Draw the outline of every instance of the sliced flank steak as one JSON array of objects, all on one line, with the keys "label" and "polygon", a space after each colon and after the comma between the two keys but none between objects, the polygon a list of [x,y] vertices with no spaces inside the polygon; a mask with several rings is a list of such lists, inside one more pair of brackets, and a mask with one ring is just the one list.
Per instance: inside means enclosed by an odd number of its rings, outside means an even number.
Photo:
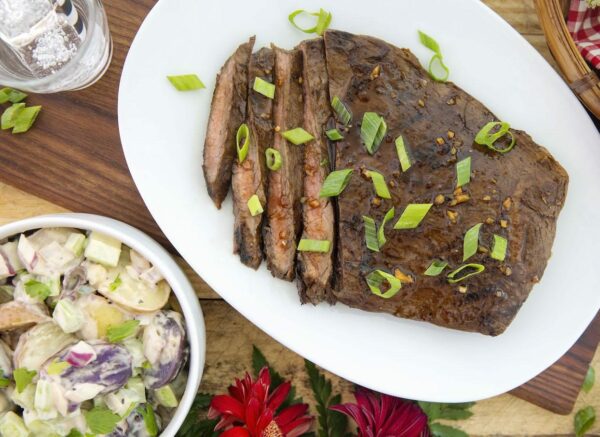
[{"label": "sliced flank steak", "polygon": [[229,190],[232,174],[232,166],[235,154],[235,136],[238,128],[246,118],[246,108],[248,92],[248,65],[256,37],[251,37],[249,41],[239,46],[232,56],[226,61],[217,77],[206,134],[203,155],[203,171],[209,195],[219,210]]},{"label": "sliced flank steak", "polygon": [[[379,39],[337,31],[326,31],[325,44],[331,96],[338,96],[353,114],[352,126],[342,141],[336,143],[336,169],[353,168],[354,173],[348,186],[338,198],[337,253],[339,267],[335,293],[339,301],[364,310],[390,313],[400,317],[426,321],[447,327],[497,336],[507,328],[533,287],[541,278],[551,253],[557,218],[566,197],[568,175],[546,149],[538,145],[523,131],[511,130],[517,145],[508,153],[498,153],[474,142],[475,135],[489,122],[498,120],[485,106],[451,82],[434,82],[409,50],[397,48]],[[379,149],[372,155],[367,152],[361,138],[361,123],[365,112],[375,112],[384,118],[388,129]],[[395,275],[402,281],[402,289],[387,300],[371,292],[364,278],[376,268]],[[396,215],[385,227],[386,244],[377,252],[366,248],[363,216],[372,217],[379,226],[392,205]],[[417,228],[393,230],[394,226],[408,204],[433,204]],[[450,283],[446,275],[468,262],[485,266],[484,271],[458,283]],[[392,199],[380,199],[363,170],[374,170],[384,175]],[[463,243],[466,231],[481,223],[476,253],[463,262]],[[470,182],[457,189],[456,164],[471,157]],[[508,245],[505,258],[502,262],[489,256],[495,235],[506,238]],[[394,142],[401,135],[412,164],[408,170],[402,172]],[[435,259],[447,262],[449,266],[437,277],[423,274]]]},{"label": "sliced flank steak", "polygon": [[275,277],[291,281],[295,276],[295,263],[297,242],[301,231],[302,221],[302,210],[301,201],[303,186],[303,156],[302,147],[286,141],[282,135],[285,131],[301,127],[303,123],[303,110],[301,78],[302,74],[302,54],[299,50],[287,51],[273,46],[275,57],[275,73],[274,77],[276,86],[273,108],[274,139],[273,148],[280,153],[282,164],[279,170],[268,172],[267,218],[264,230],[264,243],[268,268]]},{"label": "sliced flank steak", "polygon": [[304,128],[316,138],[305,144],[304,148],[303,229],[302,238],[316,240],[326,240],[330,242],[330,249],[327,253],[309,252],[298,252],[299,289],[301,301],[315,304],[323,300],[332,301],[331,284],[333,269],[332,257],[335,239],[334,230],[334,213],[330,198],[320,198],[319,194],[329,171],[329,144],[325,133],[327,124],[332,117],[329,95],[324,46],[322,38],[302,42],[299,47],[303,57],[304,119]]},{"label": "sliced flank steak", "polygon": [[262,232],[263,214],[252,215],[248,207],[248,201],[253,195],[257,196],[264,209],[266,204],[266,191],[267,171],[265,163],[265,149],[272,146],[273,138],[273,126],[271,118],[273,100],[252,89],[256,77],[273,84],[273,51],[268,48],[262,48],[256,53],[252,55],[249,66],[248,89],[247,122],[249,128],[250,140],[247,156],[241,164],[236,159],[233,165],[232,190],[233,196],[233,209],[235,218],[234,229],[234,252],[239,253],[241,261],[246,265],[255,269],[259,267],[263,257]]}]

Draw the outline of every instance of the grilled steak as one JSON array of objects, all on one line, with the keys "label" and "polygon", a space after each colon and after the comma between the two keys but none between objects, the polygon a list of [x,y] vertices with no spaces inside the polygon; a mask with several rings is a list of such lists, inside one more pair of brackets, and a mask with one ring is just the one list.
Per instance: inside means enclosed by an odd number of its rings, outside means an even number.
[{"label": "grilled steak", "polygon": [[303,120],[302,86],[299,82],[302,75],[302,56],[300,51],[296,50],[290,52],[273,46],[275,57],[275,79],[276,89],[273,107],[273,122],[277,132],[274,136],[273,148],[281,154],[282,164],[279,170],[269,172],[268,181],[267,210],[267,221],[264,230],[264,242],[268,268],[274,276],[291,281],[295,275],[294,265],[297,239],[301,231],[301,206],[303,165],[302,147],[287,142],[280,133],[302,126]]},{"label": "grilled steak", "polygon": [[329,96],[323,39],[319,38],[303,42],[299,47],[303,57],[304,119],[303,127],[316,138],[304,146],[304,181],[303,196],[306,200],[303,204],[303,239],[326,240],[331,242],[330,253],[298,252],[298,270],[300,277],[298,283],[301,301],[315,304],[325,299],[331,301],[332,255],[334,240],[334,222],[333,207],[329,198],[320,198],[319,194],[324,180],[329,172],[329,163],[328,142],[325,132],[326,125],[332,117]]},{"label": "grilled steak", "polygon": [[[540,280],[551,253],[556,221],[566,195],[568,176],[547,150],[536,144],[525,132],[513,130],[517,146],[504,155],[474,143],[474,137],[485,124],[498,119],[486,107],[452,83],[434,83],[409,50],[397,48],[378,39],[336,31],[326,31],[325,44],[331,96],[338,96],[353,113],[352,125],[344,140],[336,143],[336,169],[355,168],[354,173],[348,186],[338,198],[337,247],[338,266],[335,295],[337,299],[351,306],[371,311],[387,312],[405,318],[428,321],[443,326],[497,336],[506,329],[527,297],[534,284]],[[445,275],[463,264],[463,240],[465,232],[477,223],[483,223],[479,238],[480,250],[466,262],[484,264],[485,271],[456,284],[449,284]],[[360,123],[366,111],[376,112],[385,118],[388,130],[379,150],[372,156],[366,152],[360,136]],[[370,292],[364,277],[376,268],[406,276],[400,291],[390,299],[384,299]],[[397,213],[386,228],[387,243],[377,253],[366,248],[362,215],[372,216],[379,225],[384,215],[394,205]],[[434,203],[417,229],[393,230],[393,226],[406,206],[411,203]],[[385,176],[393,198],[376,200],[372,182],[361,176],[361,169],[376,170]],[[508,251],[504,262],[493,260],[488,253],[494,233],[508,238]],[[456,192],[456,162],[471,156],[471,182]],[[401,171],[393,140],[402,134],[413,166],[405,172]],[[433,259],[447,260],[450,267],[437,277],[423,275]]]},{"label": "grilled steak", "polygon": [[208,192],[212,200],[219,209],[228,192],[232,175],[231,171],[235,153],[235,137],[237,129],[246,117],[246,106],[248,82],[248,65],[255,39],[253,36],[247,43],[242,44],[226,62],[218,75],[212,101],[204,147],[204,156],[203,169]]},{"label": "grilled steak", "polygon": [[263,214],[252,216],[248,208],[247,203],[251,196],[256,194],[264,208],[266,204],[266,171],[264,150],[271,146],[273,141],[273,128],[271,120],[272,100],[253,90],[254,78],[259,77],[273,84],[273,53],[271,49],[263,48],[251,57],[249,67],[248,90],[247,122],[250,132],[250,143],[247,158],[240,164],[236,159],[233,165],[232,189],[235,220],[234,229],[234,252],[239,253],[241,261],[256,270],[262,261],[262,228]]}]

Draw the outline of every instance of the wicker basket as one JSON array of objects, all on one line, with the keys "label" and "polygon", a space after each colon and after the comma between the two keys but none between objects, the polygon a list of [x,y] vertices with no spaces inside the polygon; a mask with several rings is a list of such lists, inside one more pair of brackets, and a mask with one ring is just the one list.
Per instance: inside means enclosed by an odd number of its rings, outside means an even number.
[{"label": "wicker basket", "polygon": [[572,39],[567,27],[565,19],[569,4],[569,0],[534,0],[538,16],[546,38],[547,43],[567,83],[588,109],[594,114],[596,118],[600,118],[600,89],[598,76],[595,71],[591,69],[579,52]]}]

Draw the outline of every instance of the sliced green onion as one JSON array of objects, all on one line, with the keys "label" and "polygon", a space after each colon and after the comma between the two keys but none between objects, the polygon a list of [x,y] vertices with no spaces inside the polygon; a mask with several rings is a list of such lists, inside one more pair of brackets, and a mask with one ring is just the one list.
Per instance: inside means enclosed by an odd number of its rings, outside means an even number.
[{"label": "sliced green onion", "polygon": [[[485,270],[485,268],[482,264],[470,263],[462,266],[447,275],[448,282],[452,284],[462,281],[472,276],[479,274]],[[465,269],[474,269],[471,272],[457,278],[455,277]]]},{"label": "sliced green onion", "polygon": [[275,85],[271,83],[266,81],[259,77],[255,77],[253,86],[253,90],[273,100],[275,93]]},{"label": "sliced green onion", "polygon": [[114,292],[122,283],[122,279],[120,278],[120,274],[118,274],[112,283],[109,284],[109,291]]},{"label": "sliced green onion", "polygon": [[463,244],[463,261],[465,261],[476,253],[479,245],[479,234],[482,223],[478,223],[470,228],[465,234]]},{"label": "sliced green onion", "polygon": [[363,116],[361,127],[361,137],[369,154],[373,155],[378,149],[387,131],[387,125],[384,119],[375,112],[366,112]]},{"label": "sliced green onion", "polygon": [[255,194],[248,199],[247,205],[251,215],[254,216],[258,215],[263,213],[263,208],[260,201],[259,197]]},{"label": "sliced green onion", "polygon": [[376,194],[380,197],[386,199],[391,199],[391,195],[390,193],[384,177],[381,173],[374,171],[367,171],[367,174],[371,179],[375,188]]},{"label": "sliced green onion", "polygon": [[18,368],[13,371],[13,379],[15,380],[17,392],[22,393],[25,388],[30,384],[33,379],[37,374],[37,371],[33,370],[29,371],[27,368],[21,367],[23,368]]},{"label": "sliced green onion", "polygon": [[[499,153],[507,153],[514,147],[516,140],[510,130],[510,124],[506,122],[489,122],[479,131],[474,140],[477,144],[484,145],[490,149]],[[506,134],[510,135],[511,140],[508,146],[504,148],[498,148],[493,144]],[[490,133],[494,128],[499,127],[499,128],[496,132]]]},{"label": "sliced green onion", "polygon": [[330,241],[328,240],[301,239],[298,245],[297,251],[310,252],[314,252],[325,253],[329,252],[330,248]]},{"label": "sliced green onion", "polygon": [[349,182],[353,169],[346,169],[342,170],[337,170],[330,173],[328,175],[324,182],[319,195],[321,197],[331,197],[338,196],[345,189]]},{"label": "sliced green onion", "polygon": [[348,125],[352,119],[352,114],[341,101],[338,96],[334,96],[332,100],[331,105],[335,112],[337,116],[339,121],[343,123],[344,125]]},{"label": "sliced green onion", "polygon": [[177,75],[167,76],[168,79],[175,88],[180,91],[188,91],[201,89],[206,87],[196,74],[187,74],[185,75]]},{"label": "sliced green onion", "polygon": [[93,409],[83,412],[87,426],[93,435],[107,435],[112,433],[118,423],[122,420],[120,416],[103,407],[94,407]]},{"label": "sliced green onion", "polygon": [[492,258],[500,261],[504,261],[506,255],[507,247],[507,239],[499,235],[494,234],[494,238],[491,255]]},{"label": "sliced green onion", "polygon": [[300,145],[310,141],[315,138],[309,133],[302,128],[298,127],[284,132],[282,134],[285,139],[295,145]]},{"label": "sliced green onion", "polygon": [[129,320],[118,325],[109,326],[107,330],[107,338],[109,342],[114,343],[122,341],[136,333],[140,322],[139,320]]},{"label": "sliced green onion", "polygon": [[378,244],[380,248],[383,247],[387,240],[386,241],[385,232],[385,226],[387,222],[393,219],[395,213],[395,209],[393,206],[391,209],[387,211],[381,224],[378,230],[377,235]]},{"label": "sliced green onion", "polygon": [[471,170],[471,157],[467,157],[458,162],[456,165],[457,182],[456,187],[460,187],[470,182]]},{"label": "sliced green onion", "polygon": [[248,125],[246,123],[242,123],[238,129],[236,135],[236,145],[238,160],[239,163],[242,163],[246,158],[248,153],[250,142],[250,133]]},{"label": "sliced green onion", "polygon": [[430,276],[437,276],[447,267],[448,263],[448,262],[440,260],[434,260],[425,271],[423,275]]},{"label": "sliced green onion", "polygon": [[17,113],[16,117],[14,121],[14,126],[12,132],[13,134],[18,133],[23,133],[28,131],[31,127],[35,121],[42,107],[38,105],[36,106],[27,107]]},{"label": "sliced green onion", "polygon": [[[401,288],[401,281],[393,275],[381,270],[375,270],[367,275],[366,280],[369,287],[372,293],[376,295],[385,299],[388,299],[396,295]],[[389,289],[384,292],[381,290],[381,286],[386,280],[389,285]]]},{"label": "sliced green onion", "polygon": [[9,88],[2,88],[0,91],[0,103],[5,103],[7,102],[16,103],[20,102],[26,98],[27,94],[15,89]]},{"label": "sliced green onion", "polygon": [[[428,67],[428,73],[435,81],[440,82],[446,82],[448,79],[450,73],[448,67],[444,64],[442,56],[439,54],[435,54],[430,60]],[[441,74],[438,74],[439,70],[436,72],[436,67],[442,70]]]},{"label": "sliced green onion", "polygon": [[72,366],[71,365],[71,364],[65,361],[62,361],[54,360],[47,366],[46,370],[48,375],[58,375],[62,373],[62,372]]},{"label": "sliced green onion", "polygon": [[338,141],[343,139],[344,138],[341,134],[337,129],[330,129],[325,132],[327,137],[332,141]]},{"label": "sliced green onion", "polygon": [[375,222],[373,218],[368,216],[362,216],[364,224],[365,234],[365,240],[367,248],[372,251],[379,252],[379,245],[377,235],[377,231]]},{"label": "sliced green onion", "polygon": [[394,229],[413,229],[419,226],[419,225],[424,218],[428,212],[432,205],[431,203],[427,204],[409,204],[405,209],[399,219],[394,226]]},{"label": "sliced green onion", "polygon": [[282,160],[280,152],[272,148],[268,148],[265,150],[266,162],[267,167],[274,172],[280,168],[282,164]]},{"label": "sliced green onion", "polygon": [[0,127],[4,130],[12,128],[15,126],[15,122],[18,115],[25,107],[25,103],[16,103],[5,109],[1,117],[0,122]]},{"label": "sliced green onion", "polygon": [[400,162],[401,168],[403,172],[407,171],[411,166],[410,158],[407,153],[404,141],[402,136],[396,137],[395,143],[398,157]]},{"label": "sliced green onion", "polygon": [[418,33],[421,44],[422,44],[426,47],[434,52],[439,55],[441,55],[441,51],[439,45],[435,39],[430,36],[419,30],[418,29]]},{"label": "sliced green onion", "polygon": [[[309,12],[305,10],[300,9],[293,12],[288,16],[288,19],[293,26],[299,30],[305,33],[315,33],[318,35],[322,35],[329,26],[331,22],[332,18],[332,14],[328,12],[321,8],[319,12]],[[306,14],[317,17],[317,21],[314,27],[308,28],[303,28],[296,24],[295,21],[296,17],[302,14]]]}]

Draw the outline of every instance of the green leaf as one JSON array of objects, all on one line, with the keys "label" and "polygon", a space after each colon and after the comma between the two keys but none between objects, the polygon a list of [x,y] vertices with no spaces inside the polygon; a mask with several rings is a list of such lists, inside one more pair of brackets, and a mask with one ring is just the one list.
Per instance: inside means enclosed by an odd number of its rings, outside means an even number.
[{"label": "green leaf", "polygon": [[468,434],[461,430],[453,427],[437,423],[434,423],[429,426],[431,432],[434,437],[468,437]]},{"label": "green leaf", "polygon": [[594,408],[589,406],[582,409],[577,412],[574,418],[574,427],[576,436],[579,437],[583,436],[593,425],[595,423],[596,415]]},{"label": "green leaf", "polygon": [[114,429],[117,423],[121,421],[121,417],[118,415],[113,413],[106,408],[100,407],[96,407],[89,411],[83,413],[88,427],[93,434],[110,434]]},{"label": "green leaf", "polygon": [[25,368],[18,368],[13,371],[13,378],[16,384],[17,392],[20,393],[30,384],[33,379],[38,373],[34,370],[30,371]]},{"label": "green leaf", "polygon": [[348,423],[347,418],[344,414],[330,410],[328,408],[341,402],[341,396],[338,394],[331,397],[332,387],[331,381],[326,378],[311,361],[305,360],[305,367],[317,405],[318,418],[319,428],[318,433],[319,437],[345,437]]},{"label": "green leaf", "polygon": [[26,293],[31,297],[38,300],[42,301],[49,297],[52,291],[50,287],[46,284],[36,280],[32,279],[27,281],[24,285]]},{"label": "green leaf", "polygon": [[452,420],[462,420],[471,417],[473,413],[469,409],[475,404],[474,402],[462,403],[439,403],[419,401],[418,404],[423,411],[428,417],[430,423],[431,423],[439,419]]},{"label": "green leaf", "polygon": [[83,435],[78,429],[74,428],[73,430],[72,428],[67,436],[68,437],[84,437],[84,433]]},{"label": "green leaf", "polygon": [[114,343],[122,341],[131,336],[135,334],[140,323],[140,320],[129,320],[118,325],[113,326],[109,326],[107,330],[107,338],[109,342]]},{"label": "green leaf", "polygon": [[201,419],[201,414],[207,410],[213,396],[205,393],[198,393],[196,396],[188,414],[185,419],[177,434],[178,437],[216,437],[219,433],[214,432],[214,428],[218,422],[218,420]]},{"label": "green leaf", "polygon": [[582,390],[586,393],[590,392],[594,384],[595,380],[595,371],[593,367],[589,366],[585,379],[582,386]]}]

